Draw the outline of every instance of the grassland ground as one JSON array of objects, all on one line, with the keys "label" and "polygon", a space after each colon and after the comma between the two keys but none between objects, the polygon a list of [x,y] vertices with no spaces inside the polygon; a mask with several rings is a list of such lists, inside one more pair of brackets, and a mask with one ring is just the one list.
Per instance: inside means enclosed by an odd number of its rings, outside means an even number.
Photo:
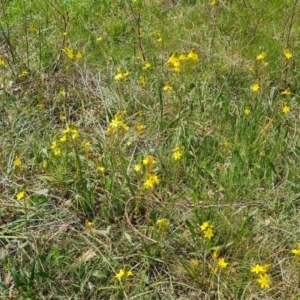
[{"label": "grassland ground", "polygon": [[300,5],[297,0],[275,1],[126,0],[98,1],[60,0],[31,1],[11,0],[0,4],[0,192],[0,299],[165,299],[232,299],[299,299],[300,215],[299,171],[300,155],[299,61]]}]

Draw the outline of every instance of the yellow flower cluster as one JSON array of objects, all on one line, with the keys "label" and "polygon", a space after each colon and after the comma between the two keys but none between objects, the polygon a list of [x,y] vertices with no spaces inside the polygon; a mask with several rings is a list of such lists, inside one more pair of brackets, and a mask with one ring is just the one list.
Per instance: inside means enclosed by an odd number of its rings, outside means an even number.
[{"label": "yellow flower cluster", "polygon": [[264,52],[260,53],[258,56],[257,54],[256,60],[264,60],[265,59],[267,55],[266,52]]},{"label": "yellow flower cluster", "polygon": [[120,111],[116,113],[114,117],[110,122],[108,126],[107,131],[109,133],[115,133],[119,128],[123,130],[128,131],[129,129],[128,125],[124,122],[123,117],[126,112],[124,111]]},{"label": "yellow flower cluster", "polygon": [[268,274],[267,273],[269,270],[271,266],[272,265],[267,264],[263,265],[256,264],[255,266],[251,268],[251,272],[256,274],[258,275],[258,279],[257,280],[261,287],[262,288],[270,288],[270,279]]},{"label": "yellow flower cluster", "polygon": [[127,279],[129,276],[133,276],[133,274],[131,270],[130,269],[129,271],[127,266],[124,266],[124,268],[119,270],[119,271],[115,276],[115,278],[119,280],[120,281]]},{"label": "yellow flower cluster", "polygon": [[67,46],[65,46],[62,50],[66,55],[69,59],[80,59],[82,58],[82,54],[78,51],[75,53],[72,49]]},{"label": "yellow flower cluster", "polygon": [[167,228],[168,226],[169,228],[170,223],[168,219],[160,219],[158,220],[157,220],[156,224],[157,224],[159,228],[163,230]]},{"label": "yellow flower cluster", "polygon": [[73,124],[69,125],[64,131],[63,130],[64,134],[60,139],[61,142],[63,142],[69,139],[70,137],[73,141],[74,140],[78,139],[79,135],[79,133],[75,125]]},{"label": "yellow flower cluster", "polygon": [[143,161],[143,166],[144,164],[147,168],[146,180],[144,183],[144,187],[147,189],[152,189],[157,185],[159,184],[160,180],[156,174],[154,174],[153,170],[153,166],[156,162],[151,155],[148,155]]},{"label": "yellow flower cluster", "polygon": [[198,55],[193,48],[188,54],[183,53],[179,55],[175,52],[171,55],[166,63],[167,65],[171,67],[174,72],[178,72],[181,70],[181,66],[183,61],[188,61],[197,62],[199,59]]},{"label": "yellow flower cluster", "polygon": [[180,143],[171,151],[173,151],[173,155],[172,156],[174,160],[180,160],[183,154],[184,148]]},{"label": "yellow flower cluster", "polygon": [[144,187],[148,189],[152,189],[156,186],[155,185],[159,184],[160,180],[157,175],[153,174],[147,174],[147,178],[145,182],[144,183]]},{"label": "yellow flower cluster", "polygon": [[219,267],[222,268],[227,268],[228,264],[225,260],[224,258],[219,258],[220,252],[221,252],[221,248],[222,247],[218,246],[215,251],[214,251],[212,256],[215,261],[217,262],[217,266],[214,270],[214,273],[215,275],[218,271]]},{"label": "yellow flower cluster", "polygon": [[114,79],[117,81],[120,81],[126,78],[130,75],[130,71],[126,70],[128,71],[125,71],[121,68],[118,69],[118,73],[119,74],[115,75]]},{"label": "yellow flower cluster", "polygon": [[65,142],[77,140],[79,138],[79,134],[78,130],[74,124],[69,124],[66,129],[62,130],[64,134],[59,138],[53,141],[51,145],[51,148],[53,152],[54,156],[61,156],[61,151],[60,144],[61,144]]},{"label": "yellow flower cluster", "polygon": [[204,237],[210,240],[214,235],[213,230],[213,228],[214,226],[210,224],[210,221],[208,221],[204,222],[200,227],[200,230],[204,233]]},{"label": "yellow flower cluster", "polygon": [[[290,112],[290,108],[287,103],[284,103],[282,108],[282,112],[285,114],[289,113]],[[290,96],[292,93],[289,87],[287,88],[283,91],[282,90],[281,95],[285,96],[286,97]]]}]

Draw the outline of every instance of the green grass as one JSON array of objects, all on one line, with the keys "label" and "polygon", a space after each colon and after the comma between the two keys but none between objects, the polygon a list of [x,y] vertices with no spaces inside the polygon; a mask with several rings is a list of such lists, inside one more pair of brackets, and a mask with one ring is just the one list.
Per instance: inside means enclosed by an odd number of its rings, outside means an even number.
[{"label": "green grass", "polygon": [[[299,216],[299,162],[300,158],[299,131],[299,22],[300,4],[296,1],[218,1],[214,7],[210,1],[132,1],[128,0],[102,1],[28,1],[12,0],[1,3],[0,34],[0,127],[0,299],[289,299],[296,299],[300,296],[299,281],[299,255],[291,252],[300,244]],[[257,264],[271,267],[260,276],[270,276],[269,288],[261,288],[258,275],[250,271]],[[182,54],[191,58],[179,62],[180,70],[176,73],[169,58]],[[214,235],[209,239],[204,236],[209,233],[199,227],[209,220]],[[229,264],[224,269],[217,265],[221,257]],[[288,48],[293,56],[288,60],[283,52]],[[179,160],[174,160],[175,148],[179,146]],[[156,162],[148,164],[145,160],[149,154]],[[255,93],[250,87],[259,83],[259,90]],[[266,57],[260,61],[257,56],[265,51]],[[291,94],[282,95],[289,87]]]}]

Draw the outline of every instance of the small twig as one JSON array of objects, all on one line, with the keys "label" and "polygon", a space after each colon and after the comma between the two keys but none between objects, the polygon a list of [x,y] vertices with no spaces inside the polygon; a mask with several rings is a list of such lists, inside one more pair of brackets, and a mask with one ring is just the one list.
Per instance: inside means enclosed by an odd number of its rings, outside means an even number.
[{"label": "small twig", "polygon": [[146,62],[147,60],[144,51],[141,38],[141,19],[140,14],[136,14],[133,8],[131,3],[129,3],[129,6],[132,14],[136,23],[136,33],[138,42],[138,46],[142,55],[143,61]]},{"label": "small twig", "polygon": [[126,220],[129,225],[133,230],[135,232],[144,239],[145,239],[155,244],[156,244],[159,242],[155,240],[150,238],[143,234],[138,231],[132,224],[128,215],[128,211],[127,209],[130,202],[136,198],[134,197],[131,198],[126,202],[125,207],[125,212]]},{"label": "small twig", "polygon": [[[298,0],[295,0],[292,10],[292,13],[289,25],[287,37],[286,43],[286,47],[288,50],[290,41],[291,33],[291,32],[293,25],[295,13],[296,8]],[[288,85],[287,85],[288,67],[288,60],[286,59],[285,72],[285,74],[284,83],[286,89]]]},{"label": "small twig", "polygon": [[292,11],[292,14],[291,19],[289,24],[288,33],[286,44],[287,48],[289,47],[289,43],[291,34],[291,31],[293,24],[295,13],[296,8],[298,0],[295,0]]},{"label": "small twig", "polygon": [[[58,65],[60,62],[63,50],[64,46],[65,48],[66,39],[66,35],[63,35],[62,43],[61,44],[59,53],[57,56],[52,68],[51,73],[53,73],[57,71]],[[49,0],[45,0],[49,3],[49,5],[53,7],[56,12],[62,17],[64,25],[64,32],[66,32],[69,19],[69,16],[67,11],[66,16],[50,1]]]}]

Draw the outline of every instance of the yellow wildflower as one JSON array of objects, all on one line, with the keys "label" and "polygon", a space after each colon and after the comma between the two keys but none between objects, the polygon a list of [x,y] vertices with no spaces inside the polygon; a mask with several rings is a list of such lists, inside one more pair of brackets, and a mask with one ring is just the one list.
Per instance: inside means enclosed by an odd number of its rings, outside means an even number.
[{"label": "yellow wildflower", "polygon": [[183,53],[181,53],[178,58],[180,62],[181,61],[185,61],[189,59],[188,56],[187,56]]},{"label": "yellow wildflower", "polygon": [[99,37],[95,40],[99,42],[103,40],[103,38],[101,37]]},{"label": "yellow wildflower", "polygon": [[210,224],[210,221],[207,221],[203,223],[200,227],[200,229],[203,233],[205,238],[209,239],[209,240],[214,236],[213,231],[214,230],[212,230],[214,226]]},{"label": "yellow wildflower", "polygon": [[22,163],[19,157],[16,155],[14,158],[13,165],[17,167],[21,167],[22,165]]},{"label": "yellow wildflower", "polygon": [[168,84],[170,83],[165,83],[167,84],[163,87],[163,91],[168,92],[166,91],[172,90],[172,87]]},{"label": "yellow wildflower", "polygon": [[139,77],[139,84],[144,86],[146,83],[146,77],[142,75],[142,76]]},{"label": "yellow wildflower", "polygon": [[214,257],[212,258],[216,260],[219,256],[221,251],[221,247],[219,246],[218,246],[215,251],[214,251],[212,256]]},{"label": "yellow wildflower", "polygon": [[187,56],[188,59],[196,62],[197,61],[199,60],[198,55],[193,48]]},{"label": "yellow wildflower", "polygon": [[225,260],[224,258],[219,258],[218,261],[218,265],[222,268],[226,268],[228,264]]},{"label": "yellow wildflower", "polygon": [[230,144],[230,142],[229,141],[225,141],[223,144],[223,145],[225,149],[229,148]]},{"label": "yellow wildflower", "polygon": [[117,73],[119,74],[115,75],[114,79],[117,81],[121,81],[119,80],[123,79],[123,74],[121,73]]},{"label": "yellow wildflower", "polygon": [[120,125],[125,131],[128,131],[129,130],[129,126],[125,123],[122,121],[121,120]]},{"label": "yellow wildflower", "polygon": [[141,164],[135,164],[134,166],[134,170],[137,172],[139,172],[141,170],[142,166]]},{"label": "yellow wildflower", "polygon": [[124,268],[123,269],[119,269],[121,270],[115,275],[115,279],[116,278],[121,281],[121,280],[125,279],[130,276],[134,276],[133,275],[132,271],[128,270],[126,265],[125,267],[124,265]]},{"label": "yellow wildflower", "polygon": [[156,36],[156,41],[159,43],[161,43],[163,40],[160,33],[157,33]]},{"label": "yellow wildflower", "polygon": [[123,74],[124,79],[125,78],[129,76],[131,72],[127,70],[127,72],[126,70]]},{"label": "yellow wildflower", "polygon": [[257,274],[263,274],[267,273],[270,268],[271,265],[269,264],[262,265],[256,264],[255,266],[251,268],[251,272]]},{"label": "yellow wildflower", "polygon": [[285,114],[288,114],[286,113],[290,112],[290,108],[286,103],[282,108],[282,112]]},{"label": "yellow wildflower", "polygon": [[145,64],[142,69],[145,70],[150,68],[151,66],[151,65],[148,61],[146,62],[145,63]]},{"label": "yellow wildflower", "polygon": [[124,79],[130,75],[130,71],[126,70],[128,71],[125,71],[121,68],[118,69],[118,74],[114,77],[116,81],[120,81],[120,80]]},{"label": "yellow wildflower", "polygon": [[58,142],[55,140],[54,140],[51,145],[51,148],[52,150],[58,147]]},{"label": "yellow wildflower", "polygon": [[20,191],[16,196],[18,201],[19,200],[23,200],[21,199],[25,198],[26,193],[25,193],[24,189],[23,191]]},{"label": "yellow wildflower", "polygon": [[152,165],[156,163],[156,162],[151,155],[149,155],[143,160],[143,164],[146,165]]},{"label": "yellow wildflower", "polygon": [[262,288],[270,288],[270,279],[268,275],[269,274],[259,274],[258,284],[259,283],[261,287]]},{"label": "yellow wildflower", "polygon": [[244,110],[244,114],[247,115],[248,115],[252,112],[251,111],[247,106]]},{"label": "yellow wildflower", "polygon": [[289,49],[285,49],[284,52],[284,54],[287,60],[288,59],[289,61],[290,57],[291,59],[293,55],[292,54],[290,50]]},{"label": "yellow wildflower", "polygon": [[148,189],[153,188],[154,188],[155,185],[159,184],[160,180],[157,175],[152,174],[148,174],[147,180],[144,183],[144,187]]},{"label": "yellow wildflower", "polygon": [[5,67],[6,65],[3,59],[0,57],[0,67]]},{"label": "yellow wildflower", "polygon": [[53,148],[53,152],[55,156],[61,156],[61,150],[59,148],[55,148],[54,150]]},{"label": "yellow wildflower", "polygon": [[77,59],[81,59],[82,58],[82,54],[78,51],[75,56]]},{"label": "yellow wildflower", "polygon": [[207,221],[203,223],[200,227],[201,231],[205,231],[206,230],[210,227],[214,227],[210,224],[210,221]]},{"label": "yellow wildflower", "polygon": [[259,84],[257,83],[256,83],[251,86],[251,90],[254,92],[257,92],[260,88]]},{"label": "yellow wildflower", "polygon": [[116,82],[117,81],[121,81],[120,80],[124,79],[130,75],[130,71],[125,71],[121,68],[119,68],[118,73],[115,77]]},{"label": "yellow wildflower", "polygon": [[121,111],[117,113],[116,113],[114,117],[110,122],[108,127],[107,132],[114,132],[116,129],[121,128],[122,128],[126,131],[130,130],[129,129],[129,128],[125,122],[123,121],[122,116],[124,113],[125,112]]},{"label": "yellow wildflower", "polygon": [[139,130],[139,132],[144,130],[145,129],[145,125],[142,124],[138,122],[136,126],[137,130],[138,132]]},{"label": "yellow wildflower", "polygon": [[215,6],[217,3],[217,1],[216,0],[212,0],[210,3],[211,6]]},{"label": "yellow wildflower", "polygon": [[100,173],[104,173],[105,169],[103,166],[97,166],[97,171],[102,172]]},{"label": "yellow wildflower", "polygon": [[61,94],[64,98],[66,96],[66,92],[64,88],[60,88],[60,90],[59,94]]},{"label": "yellow wildflower", "polygon": [[210,227],[206,229],[203,233],[204,233],[204,237],[210,240],[214,235],[212,229],[212,227]]},{"label": "yellow wildflower", "polygon": [[181,159],[181,158],[183,154],[184,147],[180,144],[179,144],[171,151],[173,151],[173,155],[172,156],[174,160],[178,160]]},{"label": "yellow wildflower", "polygon": [[282,93],[281,91],[281,94],[287,96],[291,95],[291,93],[290,88],[285,89]]},{"label": "yellow wildflower", "polygon": [[69,59],[73,59],[74,57],[73,51],[68,47],[67,46],[63,48],[62,51],[66,54]]},{"label": "yellow wildflower", "polygon": [[77,129],[73,129],[72,131],[72,135],[71,136],[73,140],[77,139],[79,137],[79,133]]},{"label": "yellow wildflower", "polygon": [[91,232],[92,231],[93,223],[93,222],[88,221],[90,220],[85,220],[85,226],[87,230],[87,231]]},{"label": "yellow wildflower", "polygon": [[297,256],[300,256],[300,245],[299,243],[298,248],[294,249],[291,250],[291,252]]},{"label": "yellow wildflower", "polygon": [[65,142],[67,140],[67,136],[65,135],[64,135],[58,140],[62,143]]},{"label": "yellow wildflower", "polygon": [[261,54],[257,55],[256,60],[262,60],[267,56],[266,52],[262,52]]},{"label": "yellow wildflower", "polygon": [[168,227],[169,227],[170,223],[169,220],[165,219],[159,219],[159,221],[158,219],[156,223],[160,228],[164,229]]},{"label": "yellow wildflower", "polygon": [[64,141],[69,137],[71,137],[72,140],[76,140],[79,136],[79,133],[75,125],[70,125],[64,130],[63,131],[65,135],[60,138],[61,143],[62,142]]},{"label": "yellow wildflower", "polygon": [[82,140],[82,145],[84,149],[84,151],[88,151],[90,146],[91,146],[91,143],[85,140],[83,142]]},{"label": "yellow wildflower", "polygon": [[29,72],[25,70],[24,69],[18,77],[20,78],[25,77],[29,74]]},{"label": "yellow wildflower", "polygon": [[169,59],[168,58],[167,65],[169,65],[173,67],[173,71],[177,72],[181,70],[180,69],[181,64],[179,58],[177,57],[177,53],[175,53],[177,52],[173,53]]}]

